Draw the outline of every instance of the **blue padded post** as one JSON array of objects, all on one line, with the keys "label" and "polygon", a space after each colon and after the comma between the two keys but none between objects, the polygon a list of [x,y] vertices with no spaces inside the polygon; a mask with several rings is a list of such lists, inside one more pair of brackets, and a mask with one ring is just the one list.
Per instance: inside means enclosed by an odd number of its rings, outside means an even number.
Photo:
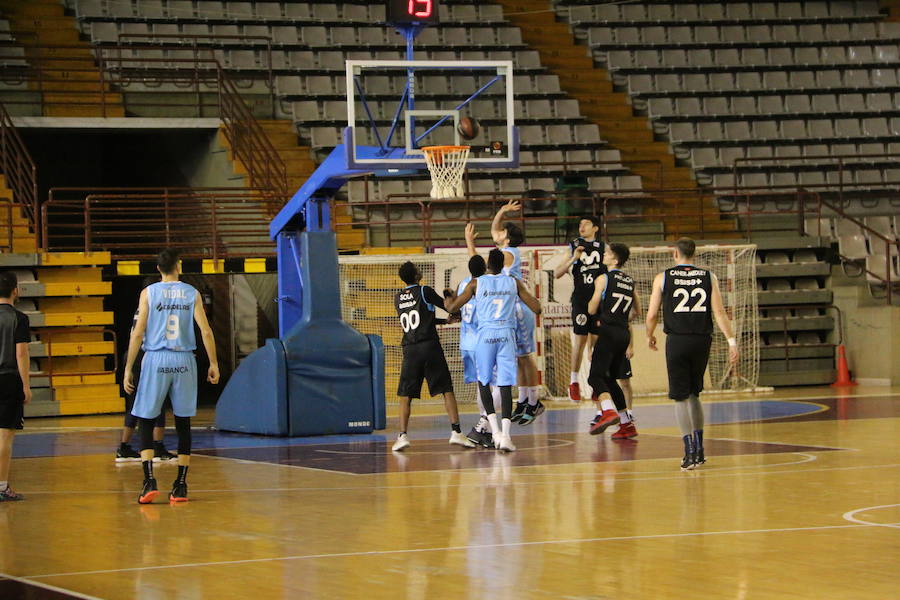
[{"label": "blue padded post", "polygon": [[279,213],[270,225],[270,236],[277,241],[278,266],[279,340],[268,340],[265,346],[244,359],[229,381],[219,400],[216,423],[220,429],[253,433],[296,436],[341,433],[369,433],[376,427],[385,428],[384,385],[384,349],[379,336],[364,336],[342,320],[338,257],[335,234],[330,229],[329,200],[348,178],[361,173],[347,168],[343,148],[338,146]]},{"label": "blue padded post", "polygon": [[216,408],[216,428],[223,430],[270,435],[286,435],[288,431],[287,367],[284,347],[281,340],[269,339],[264,346],[243,359],[238,370],[234,373],[220,396]]},{"label": "blue padded post", "polygon": [[373,407],[374,429],[378,430],[382,430],[387,427],[386,418],[386,402],[384,373],[385,367],[385,354],[383,341],[380,336],[370,333],[367,337],[369,341],[371,352],[372,389]]}]

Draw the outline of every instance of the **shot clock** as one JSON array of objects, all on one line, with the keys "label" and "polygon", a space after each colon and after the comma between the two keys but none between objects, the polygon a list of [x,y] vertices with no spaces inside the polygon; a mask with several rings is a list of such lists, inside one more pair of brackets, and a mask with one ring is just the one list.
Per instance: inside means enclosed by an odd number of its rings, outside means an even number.
[{"label": "shot clock", "polygon": [[405,24],[415,24],[420,23],[424,25],[438,22],[438,11],[439,2],[436,0],[387,0],[386,5],[387,22],[400,25]]}]

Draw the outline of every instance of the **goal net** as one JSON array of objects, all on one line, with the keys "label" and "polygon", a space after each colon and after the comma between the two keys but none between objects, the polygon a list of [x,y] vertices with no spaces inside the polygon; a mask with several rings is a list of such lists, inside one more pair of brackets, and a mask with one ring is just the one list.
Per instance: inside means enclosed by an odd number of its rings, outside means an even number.
[{"label": "goal net", "polygon": [[[402,329],[393,304],[394,294],[404,286],[397,273],[400,265],[409,259],[418,266],[423,276],[422,284],[432,286],[440,295],[445,288],[455,289],[468,274],[468,256],[464,249],[446,249],[433,254],[341,256],[340,261],[343,318],[360,332],[378,334],[384,340],[387,402],[396,404],[396,392],[402,360]],[[738,365],[729,365],[727,342],[717,329],[714,335],[706,386],[707,390],[742,390],[756,388],[759,367],[758,317],[755,276],[755,245],[724,245],[720,246],[698,246],[695,263],[709,268],[718,277],[726,309],[733,322],[741,354]],[[572,363],[571,307],[569,301],[573,283],[570,274],[554,280],[553,269],[568,256],[568,247],[522,248],[523,277],[541,302],[543,310],[536,333],[538,349],[536,359],[546,398],[563,399],[567,397]],[[667,389],[664,353],[648,351],[643,325],[632,327],[635,335],[632,385],[637,395],[665,393]],[[632,247],[629,261],[624,270],[638,281],[638,292],[645,310],[649,299],[653,276],[673,264],[671,249]],[[459,322],[437,327],[450,369],[458,402],[474,404],[476,397],[475,384],[464,384],[459,342]],[[579,371],[582,393],[588,397],[589,349]],[[440,403],[442,399],[429,397],[426,383],[423,387],[422,401]],[[665,348],[661,324],[657,335],[660,349]],[[438,309],[439,318],[448,316]]]}]

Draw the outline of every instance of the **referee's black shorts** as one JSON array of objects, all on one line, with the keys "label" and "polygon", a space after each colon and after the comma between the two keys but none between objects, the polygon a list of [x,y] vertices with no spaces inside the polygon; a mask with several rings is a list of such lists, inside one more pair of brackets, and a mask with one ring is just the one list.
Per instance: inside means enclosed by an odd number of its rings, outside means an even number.
[{"label": "referee's black shorts", "polygon": [[622,379],[621,374],[625,372],[625,364],[628,360],[625,355],[630,341],[630,333],[627,328],[614,325],[602,324],[597,328],[597,340],[593,349],[591,365],[588,381],[592,388],[594,395],[610,392],[607,380],[612,379]]},{"label": "referee's black shorts", "polygon": [[427,380],[430,395],[434,396],[453,391],[452,379],[444,353],[439,340],[434,339],[403,346],[403,359],[397,395],[405,397],[414,398],[421,398],[421,389],[423,380]]},{"label": "referee's black shorts", "polygon": [[0,374],[0,428],[5,429],[22,429],[24,424],[24,390],[23,383],[18,373],[10,373]]},{"label": "referee's black shorts", "polygon": [[669,334],[666,339],[666,358],[669,386],[669,398],[680,402],[692,395],[699,395],[703,389],[705,371],[707,367],[712,339],[710,335],[697,335]]}]

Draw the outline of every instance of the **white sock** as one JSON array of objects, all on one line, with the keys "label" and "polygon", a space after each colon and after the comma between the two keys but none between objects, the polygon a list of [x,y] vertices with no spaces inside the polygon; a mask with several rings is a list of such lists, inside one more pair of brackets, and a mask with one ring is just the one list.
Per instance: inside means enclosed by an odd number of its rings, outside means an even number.
[{"label": "white sock", "polygon": [[611,399],[604,399],[600,401],[601,410],[604,411],[610,410],[615,411],[615,406]]},{"label": "white sock", "polygon": [[519,399],[518,400],[519,403],[525,403],[528,401],[528,397],[529,387],[525,386],[518,386]]},{"label": "white sock", "polygon": [[632,420],[630,415],[627,410],[623,410],[621,411],[617,411],[620,418],[620,423],[625,424],[629,423]]},{"label": "white sock", "polygon": [[533,386],[528,388],[528,404],[535,407],[538,401],[539,386]]},{"label": "white sock", "polygon": [[511,430],[511,419],[502,418],[502,432],[504,436],[509,437]]},{"label": "white sock", "polygon": [[491,432],[495,432],[499,431],[497,417],[496,413],[492,413],[487,416]]},{"label": "white sock", "polygon": [[0,491],[6,491],[8,487],[8,481],[0,481]]},{"label": "white sock", "polygon": [[572,371],[570,374],[570,383],[578,383],[579,379],[579,372],[577,371]]}]

